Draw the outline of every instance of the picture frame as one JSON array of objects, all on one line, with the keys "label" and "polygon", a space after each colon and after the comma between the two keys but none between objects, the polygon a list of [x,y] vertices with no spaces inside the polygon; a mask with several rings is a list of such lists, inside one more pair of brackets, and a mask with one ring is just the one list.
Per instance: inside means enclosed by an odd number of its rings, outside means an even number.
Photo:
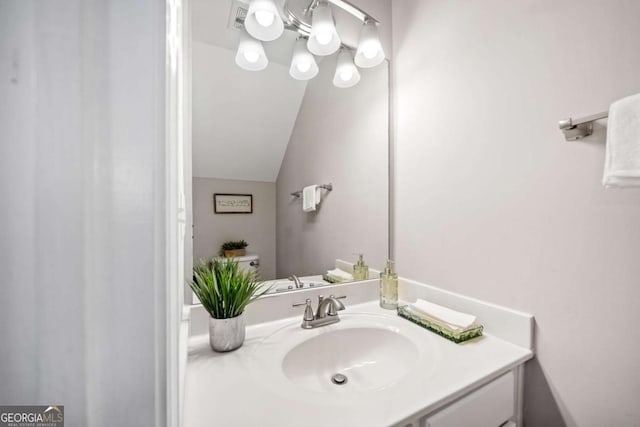
[{"label": "picture frame", "polygon": [[214,214],[253,214],[253,198],[252,194],[243,194],[221,193],[214,193]]}]

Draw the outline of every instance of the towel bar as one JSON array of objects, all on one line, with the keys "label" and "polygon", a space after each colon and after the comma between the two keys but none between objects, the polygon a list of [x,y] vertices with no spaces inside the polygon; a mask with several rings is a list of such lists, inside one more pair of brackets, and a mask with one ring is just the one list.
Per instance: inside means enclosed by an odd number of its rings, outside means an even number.
[{"label": "towel bar", "polygon": [[592,115],[577,119],[570,118],[559,121],[558,125],[563,132],[567,141],[573,141],[581,139],[592,134],[593,132],[593,121],[604,119],[608,117],[608,112],[602,112],[597,114]]},{"label": "towel bar", "polygon": [[[333,188],[331,183],[328,184],[318,185],[319,188],[324,189],[328,191],[332,191]],[[301,189],[300,191],[298,191],[290,193],[291,195],[297,198],[301,197],[302,193]]]}]

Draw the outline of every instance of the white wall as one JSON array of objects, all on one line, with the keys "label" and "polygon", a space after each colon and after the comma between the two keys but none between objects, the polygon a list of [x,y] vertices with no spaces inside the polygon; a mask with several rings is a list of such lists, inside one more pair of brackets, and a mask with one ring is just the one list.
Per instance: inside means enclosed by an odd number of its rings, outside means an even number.
[{"label": "white wall", "polygon": [[290,78],[287,66],[271,62],[265,70],[254,72],[241,69],[235,63],[235,51],[197,41],[193,41],[193,174],[198,177],[275,182],[307,83]]},{"label": "white wall", "polygon": [[640,190],[606,190],[600,184],[604,159],[603,128],[584,142],[566,143],[556,121],[571,115],[576,117],[606,110],[613,100],[640,91],[639,2],[622,0],[502,1],[409,0],[393,3],[396,144],[395,221],[397,264],[400,273],[441,287],[533,313],[537,323],[537,360],[527,366],[526,426],[631,426],[640,424],[640,359],[635,327],[640,321]]},{"label": "white wall", "polygon": [[[317,77],[309,83],[278,177],[277,186],[277,275],[282,278],[292,274],[302,275],[321,274],[328,269],[334,268],[336,258],[355,261],[358,253],[364,253],[366,262],[373,268],[381,269],[388,255],[388,71],[386,62],[375,68],[361,71],[362,77],[358,85],[348,89],[336,88],[331,82],[335,68],[333,63],[323,62]],[[290,192],[298,191],[308,185],[333,183],[333,192],[324,192],[317,212],[302,212],[302,199],[291,197]]]},{"label": "white wall", "polygon": [[[221,245],[226,241],[243,239],[249,243],[247,254],[256,254],[260,256],[260,273],[262,280],[276,279],[276,184],[271,182],[264,182],[229,180],[193,177],[193,184],[194,260],[207,259],[218,256]],[[213,193],[253,194],[253,214],[214,214]]]},{"label": "white wall", "polygon": [[2,0],[0,4],[0,257],[0,402],[4,404],[63,404],[68,426],[141,426],[164,425],[164,338],[164,301],[164,172],[164,2],[158,0],[93,2],[66,0],[52,2]]}]

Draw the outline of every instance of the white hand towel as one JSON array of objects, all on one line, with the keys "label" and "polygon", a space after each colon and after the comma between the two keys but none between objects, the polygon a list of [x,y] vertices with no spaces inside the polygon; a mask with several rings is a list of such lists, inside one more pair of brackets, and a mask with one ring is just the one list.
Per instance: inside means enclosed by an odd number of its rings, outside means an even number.
[{"label": "white hand towel", "polygon": [[640,93],[614,102],[611,106],[609,112],[603,185],[607,187],[640,187]]},{"label": "white hand towel", "polygon": [[353,275],[338,268],[337,268],[333,270],[328,270],[327,273],[328,275],[333,277],[334,278],[339,279],[342,281],[353,281]]},{"label": "white hand towel", "polygon": [[309,185],[311,186],[304,187],[302,192],[303,204],[303,211],[308,212],[315,211],[318,204],[320,204],[321,198],[321,190],[319,186],[315,185]]},{"label": "white hand towel", "polygon": [[418,299],[415,303],[410,304],[410,308],[419,313],[438,321],[442,322],[452,330],[457,331],[467,329],[475,323],[476,317],[471,315],[453,310],[424,300]]}]

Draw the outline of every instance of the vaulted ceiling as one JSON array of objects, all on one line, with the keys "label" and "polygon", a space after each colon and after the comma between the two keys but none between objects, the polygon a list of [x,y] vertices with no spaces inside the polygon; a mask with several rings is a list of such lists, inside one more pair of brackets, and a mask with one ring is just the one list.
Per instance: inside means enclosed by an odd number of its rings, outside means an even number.
[{"label": "vaulted ceiling", "polygon": [[270,62],[265,70],[258,72],[245,71],[237,66],[234,61],[240,31],[229,24],[230,15],[234,16],[238,3],[232,0],[194,0],[192,4],[192,57],[193,175],[199,177],[275,182],[282,162],[307,84],[293,79],[288,74],[288,66],[296,34],[288,32],[278,40],[265,44],[265,50]]}]

